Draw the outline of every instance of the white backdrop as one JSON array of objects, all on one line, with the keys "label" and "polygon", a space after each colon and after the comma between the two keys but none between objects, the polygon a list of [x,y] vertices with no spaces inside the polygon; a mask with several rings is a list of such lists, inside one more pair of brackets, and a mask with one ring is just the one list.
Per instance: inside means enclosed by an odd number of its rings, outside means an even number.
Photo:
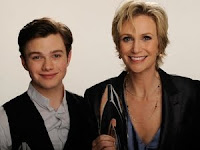
[{"label": "white backdrop", "polygon": [[[1,40],[0,49],[1,54],[0,65],[0,105],[20,94],[27,90],[30,79],[28,74],[23,68],[20,61],[17,42],[17,39],[19,31],[23,26],[34,19],[46,16],[65,23],[72,31],[74,38],[72,53],[72,59],[64,82],[66,89],[83,96],[85,89],[96,83],[119,74],[122,70],[121,61],[119,61],[115,51],[115,47],[111,35],[111,26],[113,17],[116,9],[123,0],[39,0],[30,1],[24,0],[0,0],[0,17],[1,21],[0,26],[0,42]],[[199,67],[200,63],[200,43],[199,39],[200,33],[200,8],[199,10],[200,0],[194,0],[190,1],[186,0],[155,0],[164,7],[168,14],[169,20],[169,32],[170,44],[167,48],[167,56],[161,68],[162,68],[169,73],[190,77],[194,79],[200,79],[200,71]]]}]

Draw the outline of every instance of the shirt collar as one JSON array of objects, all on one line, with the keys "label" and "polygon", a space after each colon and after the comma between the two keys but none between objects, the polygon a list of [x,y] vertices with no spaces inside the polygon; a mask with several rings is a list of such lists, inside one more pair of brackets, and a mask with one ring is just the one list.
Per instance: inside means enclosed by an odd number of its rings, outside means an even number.
[{"label": "shirt collar", "polygon": [[[28,91],[27,92],[31,100],[36,103],[41,107],[45,109],[49,109],[47,110],[52,111],[55,109],[51,107],[50,104],[50,100],[41,94],[35,89],[31,83],[30,82],[28,89]],[[62,107],[59,107],[57,111],[62,112],[66,111],[65,110],[64,108],[66,108],[65,106],[67,105],[66,100],[66,92],[64,92],[63,100],[61,104]]]}]

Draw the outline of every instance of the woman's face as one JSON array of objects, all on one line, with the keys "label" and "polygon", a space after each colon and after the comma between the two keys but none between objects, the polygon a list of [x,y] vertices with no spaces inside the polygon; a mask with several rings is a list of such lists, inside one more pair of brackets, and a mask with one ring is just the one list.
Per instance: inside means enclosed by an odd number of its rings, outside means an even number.
[{"label": "woman's face", "polygon": [[156,63],[156,59],[158,54],[159,49],[158,48],[158,41],[156,25],[154,21],[151,17],[144,15],[140,15],[135,17],[134,16],[133,20],[128,20],[123,23],[122,28],[120,34],[120,40],[119,53],[125,64],[128,70],[136,73],[147,72],[151,70],[155,70]]}]

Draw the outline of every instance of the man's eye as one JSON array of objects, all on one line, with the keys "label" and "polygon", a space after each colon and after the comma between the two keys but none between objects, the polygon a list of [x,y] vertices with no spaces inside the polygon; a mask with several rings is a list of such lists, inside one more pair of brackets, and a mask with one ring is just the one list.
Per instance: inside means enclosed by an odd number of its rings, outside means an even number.
[{"label": "man's eye", "polygon": [[37,60],[40,59],[40,56],[33,56],[32,58],[33,60]]},{"label": "man's eye", "polygon": [[124,37],[121,39],[125,42],[128,42],[134,40],[132,38],[127,36],[128,37]]},{"label": "man's eye", "polygon": [[144,36],[143,39],[145,41],[146,41],[153,39],[149,36]]},{"label": "man's eye", "polygon": [[53,56],[54,58],[58,58],[62,56],[59,54],[54,54]]}]

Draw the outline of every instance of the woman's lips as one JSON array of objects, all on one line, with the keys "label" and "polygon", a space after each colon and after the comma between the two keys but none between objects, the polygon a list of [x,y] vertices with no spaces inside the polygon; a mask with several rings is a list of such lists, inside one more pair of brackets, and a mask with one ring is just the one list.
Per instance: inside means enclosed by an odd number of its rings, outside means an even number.
[{"label": "woman's lips", "polygon": [[136,56],[138,57],[134,56],[130,56],[129,58],[134,61],[142,61],[148,56]]}]

